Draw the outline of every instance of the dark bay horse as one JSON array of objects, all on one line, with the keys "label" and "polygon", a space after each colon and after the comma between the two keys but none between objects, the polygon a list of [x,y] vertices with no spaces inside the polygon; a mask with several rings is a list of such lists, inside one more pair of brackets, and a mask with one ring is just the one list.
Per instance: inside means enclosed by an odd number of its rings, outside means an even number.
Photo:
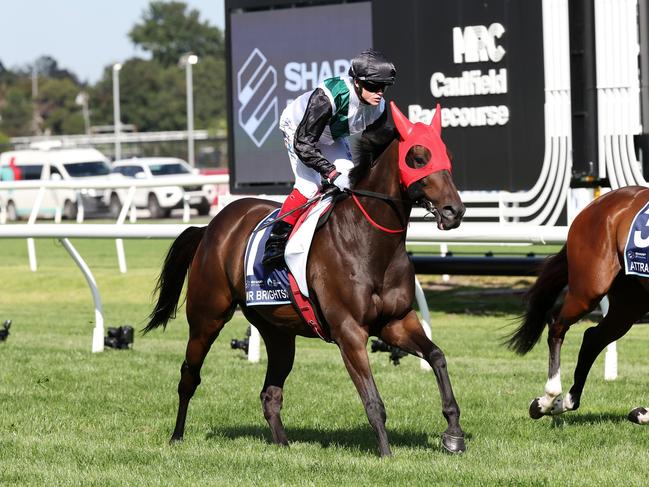
[{"label": "dark bay horse", "polygon": [[[440,150],[413,143],[412,136],[424,127],[441,144],[441,127],[438,117],[431,125],[417,124],[400,129],[399,141],[393,128],[364,135],[364,159],[351,174],[353,190],[369,191],[387,196],[389,200],[359,196],[366,213],[378,224],[388,229],[404,231],[388,233],[371,224],[351,197],[337,203],[326,225],[317,232],[310,250],[307,277],[310,293],[329,326],[331,339],[339,348],[345,366],[360,396],[370,423],[376,434],[380,456],[391,455],[385,426],[386,412],[370,369],[367,348],[368,337],[372,335],[427,361],[433,368],[442,399],[442,407],[448,426],[442,437],[442,445],[451,452],[465,451],[464,435],[459,422],[460,411],[453,393],[443,353],[425,334],[413,308],[415,274],[405,249],[405,229],[413,203],[423,204],[436,215],[438,228],[449,229],[458,227],[465,210],[448,169],[437,170],[432,156]],[[171,441],[182,440],[188,404],[200,381],[200,369],[211,346],[238,306],[246,317],[259,331],[265,343],[268,360],[266,376],[260,396],[263,412],[276,444],[287,445],[288,441],[280,416],[284,383],[293,366],[296,336],[317,337],[290,305],[247,307],[244,290],[244,254],[247,241],[258,222],[278,205],[270,201],[248,198],[233,202],[214,217],[206,228],[189,227],[172,243],[157,285],[158,299],[144,332],[165,324],[175,316],[185,277],[189,271],[186,301],[189,337],[178,388],[179,408]],[[428,167],[433,169],[406,190],[401,182],[405,166],[416,172]],[[405,160],[399,165],[399,152],[410,142]],[[400,117],[397,129],[405,123]]]},{"label": "dark bay horse", "polygon": [[[521,355],[531,350],[539,340],[547,322],[548,325],[549,367],[544,396],[535,398],[529,406],[529,415],[536,420],[545,415],[555,415],[577,409],[590,368],[598,355],[610,343],[624,336],[635,322],[649,310],[649,280],[635,275],[626,275],[624,269],[624,251],[633,217],[649,202],[649,188],[632,186],[612,191],[595,200],[579,213],[571,225],[566,243],[560,252],[546,262],[537,280],[527,294],[528,302],[524,319],[519,327],[508,339],[507,346]],[[560,374],[560,351],[566,333],[572,324],[594,309],[606,294],[609,299],[609,311],[597,326],[585,330],[574,374],[574,384],[563,399]],[[637,408],[629,413],[628,419],[641,425],[649,422],[649,415],[646,408]],[[555,302],[567,285],[567,292],[560,308],[555,307]]]}]

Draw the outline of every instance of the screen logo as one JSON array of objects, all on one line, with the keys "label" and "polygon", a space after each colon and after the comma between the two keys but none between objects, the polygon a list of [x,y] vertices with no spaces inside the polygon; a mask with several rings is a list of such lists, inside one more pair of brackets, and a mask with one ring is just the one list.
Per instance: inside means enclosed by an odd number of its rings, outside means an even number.
[{"label": "screen logo", "polygon": [[238,122],[242,129],[247,134],[257,147],[261,147],[269,136],[278,122],[278,99],[274,92],[277,85],[277,73],[275,68],[268,63],[267,59],[259,49],[255,48],[248,57],[241,68],[237,73],[237,94],[240,105],[238,112]]}]

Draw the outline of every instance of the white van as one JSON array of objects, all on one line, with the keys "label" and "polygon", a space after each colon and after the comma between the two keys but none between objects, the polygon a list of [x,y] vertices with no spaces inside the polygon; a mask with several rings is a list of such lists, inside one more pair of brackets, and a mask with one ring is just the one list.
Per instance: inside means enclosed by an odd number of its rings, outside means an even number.
[{"label": "white van", "polygon": [[[90,148],[68,148],[66,149],[37,149],[10,151],[0,154],[0,180],[61,180],[84,179],[105,179],[109,177],[110,169],[109,160],[98,150]],[[104,190],[86,189],[81,190],[69,189],[46,190],[39,212],[39,217],[50,218],[54,216],[58,208],[62,209],[62,216],[70,220],[76,217],[80,197],[85,213],[98,213],[108,210],[103,202]],[[0,197],[6,204],[8,220],[13,220],[28,217],[31,213],[39,189],[20,189],[18,190],[1,190]]]}]

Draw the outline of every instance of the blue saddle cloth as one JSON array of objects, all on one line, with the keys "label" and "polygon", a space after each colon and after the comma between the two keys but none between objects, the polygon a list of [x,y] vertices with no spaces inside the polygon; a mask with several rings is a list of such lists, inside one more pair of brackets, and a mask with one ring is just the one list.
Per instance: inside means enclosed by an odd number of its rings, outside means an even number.
[{"label": "blue saddle cloth", "polygon": [[628,236],[624,254],[625,268],[625,274],[635,275],[643,277],[649,277],[649,202],[638,212],[631,225]]},{"label": "blue saddle cloth", "polygon": [[259,222],[248,241],[246,248],[244,265],[245,273],[246,306],[290,304],[290,287],[288,277],[288,271],[285,265],[273,269],[269,271],[264,267],[261,261],[263,257],[265,245],[272,229],[272,225],[262,230],[256,231],[259,227],[275,218],[280,210],[276,209]]}]

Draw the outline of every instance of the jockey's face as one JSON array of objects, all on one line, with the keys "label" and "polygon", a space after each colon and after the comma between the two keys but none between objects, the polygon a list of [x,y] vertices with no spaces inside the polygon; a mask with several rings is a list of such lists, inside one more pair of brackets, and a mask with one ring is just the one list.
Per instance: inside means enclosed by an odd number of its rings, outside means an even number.
[{"label": "jockey's face", "polygon": [[354,82],[362,102],[374,106],[378,106],[383,97],[384,93],[387,89],[387,85],[382,83],[375,83],[367,81],[355,80]]}]

